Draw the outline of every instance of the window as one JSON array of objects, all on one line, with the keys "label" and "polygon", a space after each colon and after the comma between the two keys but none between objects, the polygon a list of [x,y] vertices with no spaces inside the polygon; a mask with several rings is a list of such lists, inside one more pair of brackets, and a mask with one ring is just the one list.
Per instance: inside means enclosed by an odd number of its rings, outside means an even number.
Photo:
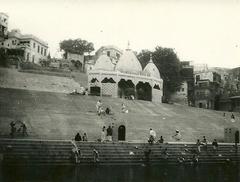
[{"label": "window", "polygon": [[200,79],[200,75],[196,75],[196,81],[199,81]]},{"label": "window", "polygon": [[184,88],[182,88],[182,92],[184,92]]},{"label": "window", "polygon": [[2,42],[2,45],[4,45],[4,42]]},{"label": "window", "polygon": [[34,64],[35,55],[32,55],[32,61]]},{"label": "window", "polygon": [[27,59],[26,57],[27,61],[29,61],[30,53],[27,53]]},{"label": "window", "polygon": [[40,46],[38,44],[38,51],[37,51],[39,54],[40,50]]},{"label": "window", "polygon": [[44,49],[44,56],[46,56],[46,49]]},{"label": "window", "polygon": [[34,41],[33,46],[34,49],[36,45]]},{"label": "window", "polygon": [[110,51],[107,51],[107,56],[111,57],[110,56]]},{"label": "window", "polygon": [[43,54],[43,47],[41,47],[41,54]]}]

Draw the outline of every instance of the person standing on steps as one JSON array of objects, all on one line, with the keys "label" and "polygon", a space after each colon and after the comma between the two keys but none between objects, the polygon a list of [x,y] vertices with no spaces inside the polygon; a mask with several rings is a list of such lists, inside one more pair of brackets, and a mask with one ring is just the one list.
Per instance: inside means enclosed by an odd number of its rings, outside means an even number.
[{"label": "person standing on steps", "polygon": [[21,126],[22,130],[22,135],[24,136],[28,136],[27,129],[25,122],[22,122]]},{"label": "person standing on steps", "polygon": [[112,138],[113,130],[111,126],[110,125],[107,129],[107,139],[108,141],[112,141]]},{"label": "person standing on steps", "polygon": [[231,122],[235,122],[235,117],[233,113],[231,115]]},{"label": "person standing on steps", "polygon": [[218,143],[216,139],[214,139],[213,143],[212,141],[213,150],[216,152],[218,149]]},{"label": "person standing on steps", "polygon": [[82,155],[80,150],[74,141],[71,141],[72,145],[73,145],[72,148],[72,154],[75,160],[75,163],[80,163],[80,158]]},{"label": "person standing on steps", "polygon": [[198,138],[196,144],[198,153],[202,152],[201,151],[201,146],[202,144]]},{"label": "person standing on steps", "polygon": [[101,100],[98,100],[96,104],[97,114],[100,115],[101,114],[102,104]]},{"label": "person standing on steps", "polygon": [[202,144],[204,149],[207,151],[207,144],[208,142],[205,136],[203,136]]},{"label": "person standing on steps", "polygon": [[106,127],[104,125],[101,132],[101,142],[105,142],[106,138]]},{"label": "person standing on steps", "polygon": [[93,162],[95,163],[99,162],[99,153],[94,147],[93,152]]},{"label": "person standing on steps", "polygon": [[14,137],[14,136],[16,132],[16,125],[15,121],[12,121],[10,124],[11,129],[10,136],[13,137]]},{"label": "person standing on steps", "polygon": [[149,137],[149,141],[148,139],[149,144],[153,144],[155,142],[156,136],[156,132],[151,128],[150,127]]}]

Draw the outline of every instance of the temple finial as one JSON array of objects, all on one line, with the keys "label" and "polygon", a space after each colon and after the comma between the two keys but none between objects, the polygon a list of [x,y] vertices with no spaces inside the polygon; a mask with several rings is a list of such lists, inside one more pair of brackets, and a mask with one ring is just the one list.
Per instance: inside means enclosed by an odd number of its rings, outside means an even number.
[{"label": "temple finial", "polygon": [[128,39],[127,50],[130,50],[130,41]]},{"label": "temple finial", "polygon": [[152,53],[150,53],[150,58],[149,63],[152,63],[153,62],[152,57]]}]

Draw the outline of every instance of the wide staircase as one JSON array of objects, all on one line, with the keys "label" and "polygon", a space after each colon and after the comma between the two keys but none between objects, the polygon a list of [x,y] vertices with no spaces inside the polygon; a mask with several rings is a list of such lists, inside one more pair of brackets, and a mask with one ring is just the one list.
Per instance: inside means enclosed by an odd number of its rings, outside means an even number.
[{"label": "wide staircase", "polygon": [[[240,159],[239,150],[237,150],[233,143],[231,144],[219,144],[218,150],[214,151],[210,143],[207,150],[202,149],[202,151],[197,155],[197,146],[193,143],[173,143],[155,144],[151,145],[147,143],[135,142],[110,142],[106,143],[94,142],[77,142],[77,146],[81,150],[82,156],[80,157],[80,161],[77,165],[144,165],[148,164],[153,165],[177,165],[209,164],[238,163]],[[76,165],[74,157],[72,154],[73,145],[70,140],[38,140],[16,139],[0,139],[0,153],[3,154],[3,165]],[[99,154],[99,161],[94,163],[93,149],[97,150]],[[198,158],[198,162],[194,164],[193,157],[194,156]],[[151,150],[148,156],[145,154]]]}]

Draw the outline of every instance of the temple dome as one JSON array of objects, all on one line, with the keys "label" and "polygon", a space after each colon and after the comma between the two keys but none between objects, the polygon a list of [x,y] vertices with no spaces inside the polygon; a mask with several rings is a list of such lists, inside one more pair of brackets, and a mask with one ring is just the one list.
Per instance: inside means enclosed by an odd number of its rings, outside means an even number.
[{"label": "temple dome", "polygon": [[117,70],[117,71],[130,73],[134,74],[138,74],[142,71],[142,67],[139,61],[133,52],[129,49],[126,49],[128,50],[124,51],[117,64],[115,69]]},{"label": "temple dome", "polygon": [[144,71],[146,74],[152,77],[159,79],[161,79],[161,77],[158,69],[154,63],[153,64],[152,58],[150,55],[150,60],[148,64],[145,66]]},{"label": "temple dome", "polygon": [[94,66],[94,70],[100,70],[109,71],[113,71],[114,69],[114,64],[112,64],[112,62],[110,58],[105,54],[104,54],[100,56],[97,60]]}]

